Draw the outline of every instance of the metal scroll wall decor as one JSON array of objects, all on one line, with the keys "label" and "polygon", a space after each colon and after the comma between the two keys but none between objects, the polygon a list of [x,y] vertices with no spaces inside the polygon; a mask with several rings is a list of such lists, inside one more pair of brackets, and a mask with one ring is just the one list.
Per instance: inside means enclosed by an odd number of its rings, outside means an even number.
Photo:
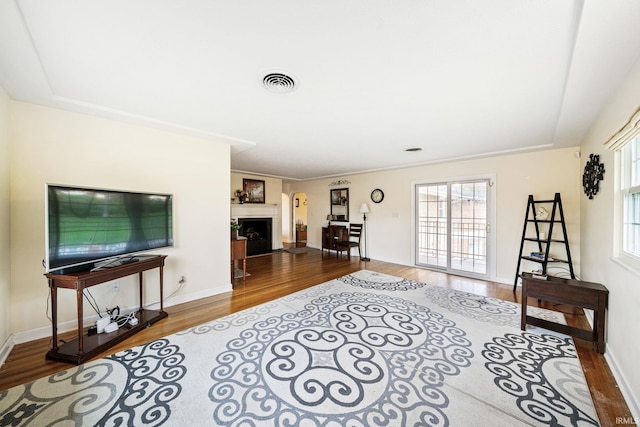
[{"label": "metal scroll wall decor", "polygon": [[599,184],[603,177],[605,170],[604,164],[600,163],[599,155],[595,154],[590,154],[584,169],[583,178],[583,184],[584,192],[591,200],[599,192]]}]

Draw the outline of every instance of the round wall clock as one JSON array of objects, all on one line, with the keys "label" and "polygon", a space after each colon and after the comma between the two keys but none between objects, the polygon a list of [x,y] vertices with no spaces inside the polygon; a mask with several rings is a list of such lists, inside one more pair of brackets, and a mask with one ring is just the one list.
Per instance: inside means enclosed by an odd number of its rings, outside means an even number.
[{"label": "round wall clock", "polygon": [[371,200],[375,203],[380,203],[384,198],[384,194],[382,190],[380,189],[374,189],[371,193]]},{"label": "round wall clock", "polygon": [[590,200],[599,192],[599,182],[603,179],[603,175],[605,171],[604,164],[600,163],[599,159],[599,155],[594,154],[590,154],[584,169],[583,178],[583,184],[584,192]]}]

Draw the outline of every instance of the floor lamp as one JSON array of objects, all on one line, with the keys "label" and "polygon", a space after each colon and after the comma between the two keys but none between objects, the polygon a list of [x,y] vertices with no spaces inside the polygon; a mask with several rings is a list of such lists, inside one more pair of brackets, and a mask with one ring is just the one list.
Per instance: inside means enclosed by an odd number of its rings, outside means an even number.
[{"label": "floor lamp", "polygon": [[364,245],[365,249],[364,253],[365,255],[361,260],[366,262],[371,260],[369,259],[367,255],[368,253],[367,248],[368,244],[367,231],[367,225],[366,218],[367,220],[366,214],[370,212],[369,207],[367,203],[363,203],[360,207],[359,212],[363,214],[364,226],[364,240],[365,244]]}]

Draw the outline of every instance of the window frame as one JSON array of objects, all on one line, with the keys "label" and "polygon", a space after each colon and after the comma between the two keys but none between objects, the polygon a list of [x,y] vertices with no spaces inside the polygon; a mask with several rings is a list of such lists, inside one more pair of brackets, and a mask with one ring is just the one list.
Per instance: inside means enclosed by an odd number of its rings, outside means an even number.
[{"label": "window frame", "polygon": [[[628,194],[640,194],[640,170],[636,170],[638,182],[632,184],[631,171],[632,156],[626,150],[634,143],[639,144],[636,149],[640,150],[640,143],[636,142],[640,139],[640,108],[637,109],[626,125],[604,144],[606,148],[614,152],[615,157],[615,178],[616,176],[614,199],[614,237],[613,260],[624,267],[640,275],[640,253],[628,252],[625,245],[627,229],[626,224]],[[640,240],[636,244],[640,247]]]},{"label": "window frame", "polygon": [[[620,254],[636,262],[640,265],[640,236],[634,240],[634,246],[638,248],[635,252],[628,248],[628,242],[634,231],[629,229],[629,223],[631,222],[628,217],[631,209],[630,204],[634,202],[630,200],[633,195],[640,198],[640,132],[620,149],[620,184],[619,188],[620,194],[620,238]],[[640,212],[633,211],[636,217],[640,215]]]}]

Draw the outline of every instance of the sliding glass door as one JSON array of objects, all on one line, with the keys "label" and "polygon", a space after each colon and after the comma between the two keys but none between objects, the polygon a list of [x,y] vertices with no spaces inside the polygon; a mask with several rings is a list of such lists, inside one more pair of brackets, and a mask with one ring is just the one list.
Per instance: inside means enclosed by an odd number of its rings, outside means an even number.
[{"label": "sliding glass door", "polygon": [[490,183],[489,179],[475,179],[477,180],[442,182],[438,183],[416,184],[415,188],[416,222],[415,226],[416,234],[416,265],[441,269],[451,272],[467,275],[487,277],[489,273],[488,254],[491,253],[489,245],[492,240],[488,238],[490,231]]}]

